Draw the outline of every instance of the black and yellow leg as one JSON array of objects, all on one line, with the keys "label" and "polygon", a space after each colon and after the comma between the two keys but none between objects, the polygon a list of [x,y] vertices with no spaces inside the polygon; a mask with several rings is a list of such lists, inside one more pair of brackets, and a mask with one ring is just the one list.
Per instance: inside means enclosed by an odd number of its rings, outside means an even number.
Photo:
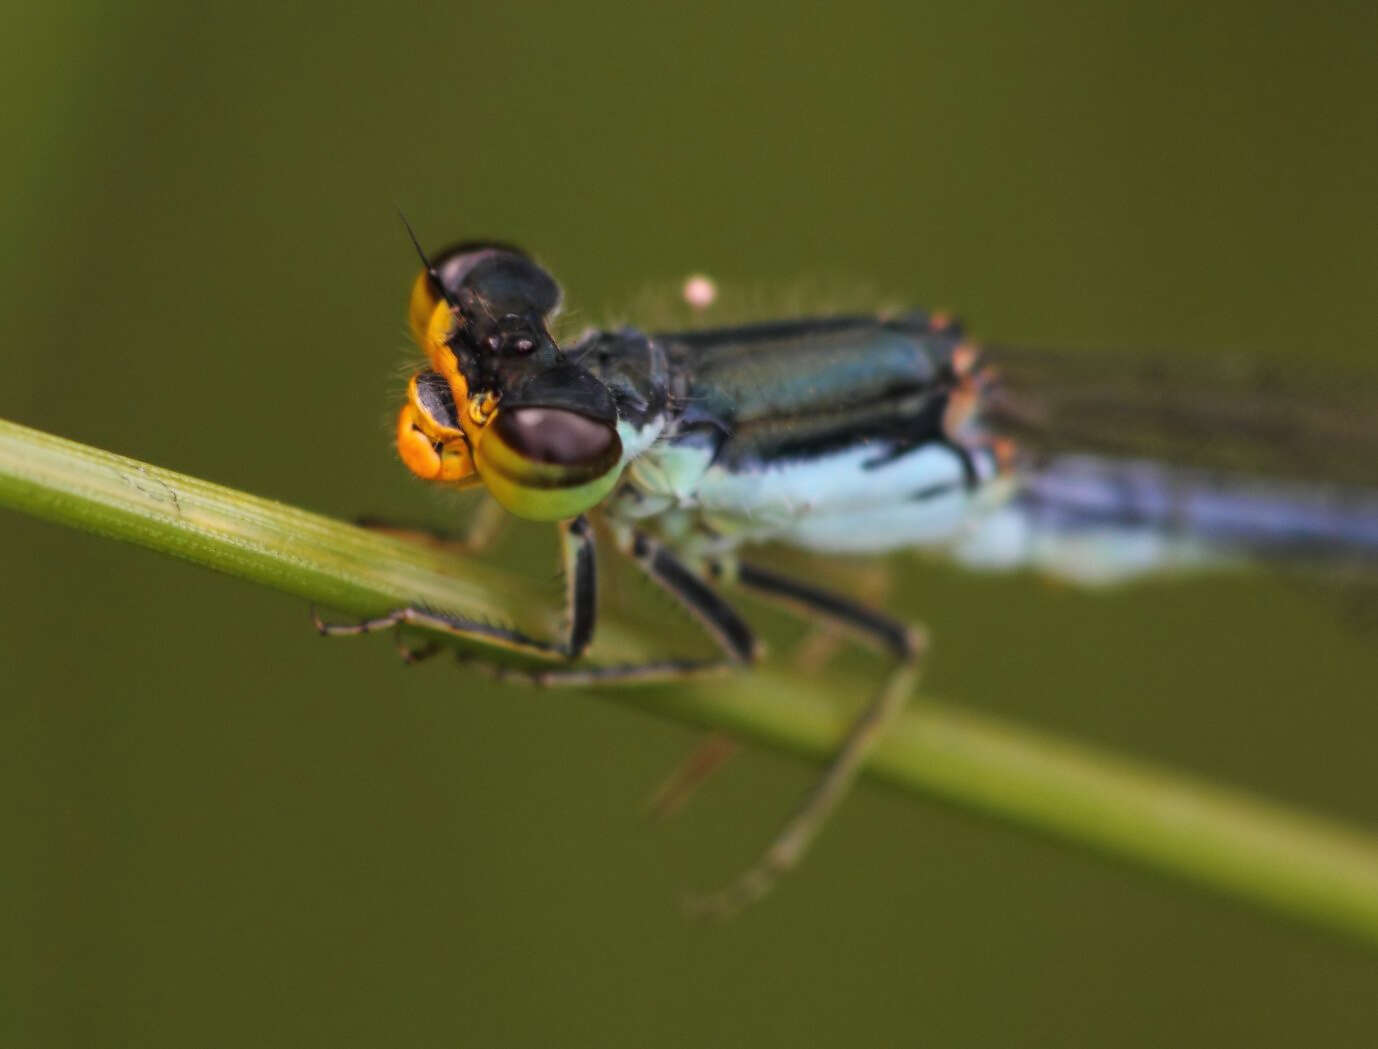
[{"label": "black and yellow leg", "polygon": [[718,565],[712,566],[715,574],[761,596],[790,608],[802,616],[820,618],[841,628],[860,640],[902,659],[908,658],[924,643],[922,630],[843,596],[749,564],[741,563],[731,572]]},{"label": "black and yellow leg", "polygon": [[[857,637],[840,626],[835,620],[817,617],[816,625],[793,649],[790,656],[792,665],[802,673],[811,676],[821,672],[825,666],[848,641]],[[883,607],[888,601],[891,575],[883,563],[874,562],[866,565],[853,565],[850,570],[849,593],[854,594],[863,607],[870,608]]]},{"label": "black and yellow leg", "polygon": [[698,620],[722,651],[722,658],[701,660],[667,660],[583,668],[555,668],[530,671],[502,671],[504,676],[521,675],[542,685],[585,685],[605,683],[630,683],[677,680],[749,665],[757,659],[759,652],[754,633],[736,611],[712,588],[656,541],[635,531],[627,538],[624,551],[658,585],[677,600]]},{"label": "black and yellow leg", "polygon": [[[920,630],[834,594],[752,566],[709,565],[717,576],[809,615],[824,618],[892,654],[899,661],[880,690],[851,725],[831,763],[756,863],[721,891],[689,901],[692,911],[710,916],[728,916],[765,895],[781,875],[795,866],[851,785],[871,749],[906,702],[916,681],[925,639]],[[679,679],[749,665],[759,657],[755,635],[737,612],[709,585],[652,538],[632,532],[624,549],[646,574],[693,613],[724,653],[715,660],[669,660],[594,667],[559,667],[532,671],[495,668],[500,676],[519,676],[543,685],[624,683]],[[322,635],[357,635],[409,624],[460,637],[495,642],[514,650],[549,658],[578,659],[592,638],[596,615],[596,559],[590,526],[582,516],[562,525],[562,545],[567,577],[568,631],[563,642],[540,641],[510,629],[409,606],[358,624],[329,624],[315,620]]]},{"label": "black and yellow leg", "polygon": [[903,708],[917,680],[919,663],[927,642],[921,630],[829,592],[752,566],[739,565],[730,573],[718,565],[718,572],[764,597],[784,603],[802,613],[822,617],[892,654],[899,661],[876,695],[853,722],[828,767],[754,865],[719,892],[689,900],[691,911],[711,917],[727,917],[766,895],[779,877],[796,865],[852,783],[873,746],[882,737],[886,727]]},{"label": "black and yellow leg", "polygon": [[[749,664],[757,658],[757,642],[749,626],[715,591],[657,542],[637,532],[630,536],[626,551],[644,572],[694,614],[723,651],[723,658],[711,660],[668,660],[584,668],[566,667],[531,670],[491,666],[497,676],[522,678],[543,685],[566,685],[673,680]],[[411,625],[464,638],[494,642],[513,650],[543,657],[577,661],[593,638],[597,606],[596,557],[592,528],[582,516],[561,525],[561,542],[567,587],[566,603],[568,627],[564,641],[556,643],[536,639],[506,627],[468,620],[419,607],[404,607],[379,617],[352,624],[332,624],[315,617],[317,629],[326,636],[351,636]],[[403,649],[404,658],[415,660],[431,653],[430,644],[423,649]]]},{"label": "black and yellow leg", "polygon": [[566,586],[567,633],[563,654],[569,660],[576,660],[585,652],[593,637],[597,613],[597,580],[595,540],[588,519],[582,515],[561,527],[561,544]]},{"label": "black and yellow leg", "polygon": [[[511,650],[545,658],[573,660],[580,657],[591,639],[596,611],[596,561],[593,534],[585,517],[581,516],[561,524],[561,546],[568,583],[568,629],[563,641],[554,642],[533,638],[511,628],[467,619],[415,606],[403,607],[376,618],[348,624],[325,623],[313,610],[314,621],[319,632],[327,636],[352,636],[406,626],[414,626],[460,638],[485,641]],[[432,653],[433,645],[418,649],[402,648],[404,658],[413,661]]]},{"label": "black and yellow leg", "polygon": [[[873,612],[865,605],[811,589],[812,593],[828,604],[845,604],[846,615],[826,615],[816,606],[789,596],[800,587],[792,579],[746,565],[728,570],[723,564],[709,564],[714,579],[745,573],[745,585],[756,579],[763,581],[758,593],[790,606],[793,611],[817,620],[816,627],[796,650],[792,662],[801,673],[816,675],[849,633],[841,623],[860,618],[872,620],[886,628],[882,632],[894,638],[904,630],[903,626]],[[735,739],[723,732],[711,732],[656,789],[645,806],[653,820],[667,819],[684,807],[702,784],[740,749]],[[880,604],[889,576],[878,567],[861,581],[869,605]],[[870,631],[853,631],[853,635],[869,642],[878,640]],[[894,650],[893,642],[879,640],[883,648]]]}]

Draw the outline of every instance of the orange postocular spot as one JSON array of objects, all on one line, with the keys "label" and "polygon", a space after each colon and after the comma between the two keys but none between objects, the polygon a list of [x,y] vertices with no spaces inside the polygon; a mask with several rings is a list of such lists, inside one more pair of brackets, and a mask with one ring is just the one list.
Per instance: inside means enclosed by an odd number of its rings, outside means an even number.
[{"label": "orange postocular spot", "polygon": [[991,442],[991,448],[994,454],[998,468],[1002,474],[1008,474],[1014,469],[1017,452],[1017,445],[1013,440],[1006,437],[994,437]]},{"label": "orange postocular spot", "polygon": [[979,396],[975,387],[970,384],[964,383],[949,394],[943,417],[943,432],[951,440],[956,440],[958,435],[973,417],[978,406]]},{"label": "orange postocular spot", "polygon": [[964,378],[970,375],[980,358],[980,351],[970,343],[961,343],[952,351],[951,360],[952,367],[957,376]]}]

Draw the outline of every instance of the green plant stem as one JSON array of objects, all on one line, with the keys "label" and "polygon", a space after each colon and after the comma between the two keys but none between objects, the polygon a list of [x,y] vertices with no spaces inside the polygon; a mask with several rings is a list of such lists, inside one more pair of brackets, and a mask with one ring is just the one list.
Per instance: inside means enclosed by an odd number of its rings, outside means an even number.
[{"label": "green plant stem", "polygon": [[[867,772],[903,789],[939,798],[1148,867],[1378,945],[1378,837],[1309,814],[1078,744],[924,700],[904,714],[869,761]],[[459,557],[0,421],[0,505],[136,544],[270,586],[349,614],[370,615],[416,601],[467,616],[508,619],[536,630],[550,619],[542,588],[482,560]],[[655,713],[813,757],[825,757],[840,738],[847,717],[836,691],[769,668],[691,685],[606,689],[604,695]],[[600,622],[600,648],[623,657],[646,649],[646,639],[627,623]],[[861,696],[875,684],[858,680],[842,686],[848,695]],[[511,658],[495,648],[489,658]]]}]

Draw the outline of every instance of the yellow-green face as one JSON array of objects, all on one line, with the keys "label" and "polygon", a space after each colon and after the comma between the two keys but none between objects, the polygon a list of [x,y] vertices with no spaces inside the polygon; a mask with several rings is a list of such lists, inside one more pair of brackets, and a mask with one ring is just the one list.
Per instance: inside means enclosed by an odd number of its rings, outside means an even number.
[{"label": "yellow-green face", "polygon": [[[532,520],[551,521],[574,517],[600,503],[616,483],[621,472],[622,446],[614,422],[605,411],[586,414],[566,404],[553,405],[505,399],[491,391],[471,392],[450,341],[455,321],[451,305],[438,295],[428,274],[423,271],[414,286],[408,313],[413,331],[435,370],[414,378],[399,420],[398,447],[406,466],[423,479],[465,488],[480,480],[498,502],[515,515]],[[442,381],[450,396],[443,401],[435,397],[435,388]],[[428,375],[431,382],[417,382]]]},{"label": "yellow-green face", "polygon": [[600,503],[615,484],[620,473],[622,447],[615,428],[568,410],[537,407],[519,407],[504,411],[500,404],[488,424],[469,431],[476,468],[489,492],[510,512],[532,520],[559,520],[577,515]]}]

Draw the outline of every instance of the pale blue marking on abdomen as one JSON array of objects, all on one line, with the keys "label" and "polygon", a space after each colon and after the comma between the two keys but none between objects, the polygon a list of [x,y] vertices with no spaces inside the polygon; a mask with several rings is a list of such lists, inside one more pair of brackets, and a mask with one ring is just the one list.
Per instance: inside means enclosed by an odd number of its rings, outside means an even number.
[{"label": "pale blue marking on abdomen", "polygon": [[1008,505],[986,519],[952,550],[956,559],[969,567],[993,570],[1030,569],[1083,584],[1115,583],[1141,576],[1201,569],[1254,560],[1300,561],[1347,560],[1378,564],[1378,492],[1324,487],[1240,477],[1218,477],[1147,461],[1066,455],[1030,472],[1020,479],[1020,491]]},{"label": "pale blue marking on abdomen", "polygon": [[860,445],[829,455],[737,469],[713,463],[706,449],[699,452],[670,443],[650,449],[627,475],[647,505],[694,514],[718,540],[713,546],[720,550],[744,543],[776,540],[819,551],[872,553],[912,546],[951,542],[1008,492],[991,485],[997,471],[989,453],[979,449],[970,454],[978,475],[973,488],[961,456],[955,449],[934,442],[888,460],[883,457],[884,446]]}]

